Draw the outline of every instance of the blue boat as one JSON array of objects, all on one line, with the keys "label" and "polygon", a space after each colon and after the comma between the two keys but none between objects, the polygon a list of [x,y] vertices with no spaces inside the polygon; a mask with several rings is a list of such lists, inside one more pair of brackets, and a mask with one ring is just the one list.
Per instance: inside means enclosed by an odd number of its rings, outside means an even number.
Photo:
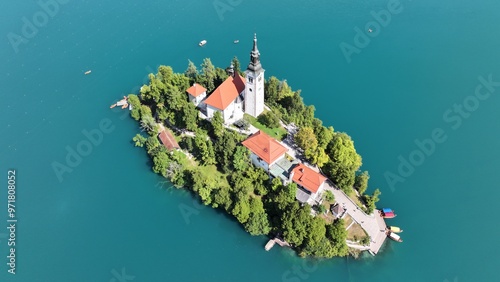
[{"label": "blue boat", "polygon": [[381,210],[385,213],[393,212],[393,210],[389,208],[384,208]]}]

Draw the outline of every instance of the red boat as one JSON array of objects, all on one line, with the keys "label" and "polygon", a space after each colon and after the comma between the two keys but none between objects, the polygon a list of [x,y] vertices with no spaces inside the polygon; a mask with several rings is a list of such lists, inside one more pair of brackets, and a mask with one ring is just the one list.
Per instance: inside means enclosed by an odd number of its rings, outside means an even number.
[{"label": "red boat", "polygon": [[380,215],[385,218],[393,218],[397,216],[394,212],[390,211],[392,212],[385,212],[385,213],[382,211],[380,211]]}]

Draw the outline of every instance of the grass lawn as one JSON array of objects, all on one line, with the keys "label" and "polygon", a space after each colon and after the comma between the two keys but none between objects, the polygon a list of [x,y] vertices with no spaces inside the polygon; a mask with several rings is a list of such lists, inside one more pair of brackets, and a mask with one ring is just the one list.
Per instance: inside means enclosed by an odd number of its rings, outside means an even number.
[{"label": "grass lawn", "polygon": [[348,195],[349,198],[354,201],[355,204],[361,208],[365,207],[364,206],[364,205],[359,198],[356,193],[356,190],[355,192],[353,188],[352,190]]},{"label": "grass lawn", "polygon": [[251,116],[245,113],[244,117],[250,124],[261,130],[270,136],[281,141],[286,135],[287,133],[286,129],[280,126],[281,127],[273,128],[269,128],[266,126],[260,123],[256,118]]},{"label": "grass lawn", "polygon": [[[354,241],[358,241],[368,235],[366,233],[358,223],[354,223],[347,231],[348,232],[347,237],[348,240]],[[354,239],[356,236],[356,240]],[[346,228],[348,226],[347,224]]]}]

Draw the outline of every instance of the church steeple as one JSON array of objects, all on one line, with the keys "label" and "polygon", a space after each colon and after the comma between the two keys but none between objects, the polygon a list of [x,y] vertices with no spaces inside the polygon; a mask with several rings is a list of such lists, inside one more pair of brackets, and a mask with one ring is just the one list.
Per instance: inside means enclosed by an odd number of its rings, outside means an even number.
[{"label": "church steeple", "polygon": [[257,38],[255,33],[254,35],[254,39],[253,48],[251,52],[250,53],[250,62],[247,68],[247,70],[249,70],[255,72],[259,72],[263,69],[262,68],[260,61],[260,52],[258,51],[257,42]]}]

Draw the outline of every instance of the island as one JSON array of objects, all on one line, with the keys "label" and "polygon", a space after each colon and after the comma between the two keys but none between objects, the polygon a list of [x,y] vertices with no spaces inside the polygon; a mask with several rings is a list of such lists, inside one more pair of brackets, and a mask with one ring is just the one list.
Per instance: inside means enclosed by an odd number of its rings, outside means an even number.
[{"label": "island", "polygon": [[332,126],[326,126],[314,115],[315,107],[304,103],[299,91],[294,91],[287,83],[272,76],[266,81],[255,34],[247,68],[242,71],[237,57],[232,58],[230,66],[224,69],[215,67],[209,59],[204,59],[200,71],[190,60],[185,73],[175,73],[170,66],[159,66],[157,74],[149,74],[149,84],[142,86],[138,95],[132,94],[127,96],[131,117],[138,121],[142,132],[131,138],[136,147],[144,147],[152,161],[152,170],[166,178],[177,188],[185,187],[197,196],[203,204],[222,210],[235,217],[245,230],[252,235],[267,235],[272,239],[266,246],[267,250],[276,242],[283,246],[290,246],[302,257],[332,258],[336,256],[357,255],[365,249],[375,256],[387,237],[384,218],[375,211],[380,192],[378,188],[370,195],[365,193],[368,187],[369,173],[360,171],[362,159],[355,149],[353,140],[346,133],[334,131]]}]

